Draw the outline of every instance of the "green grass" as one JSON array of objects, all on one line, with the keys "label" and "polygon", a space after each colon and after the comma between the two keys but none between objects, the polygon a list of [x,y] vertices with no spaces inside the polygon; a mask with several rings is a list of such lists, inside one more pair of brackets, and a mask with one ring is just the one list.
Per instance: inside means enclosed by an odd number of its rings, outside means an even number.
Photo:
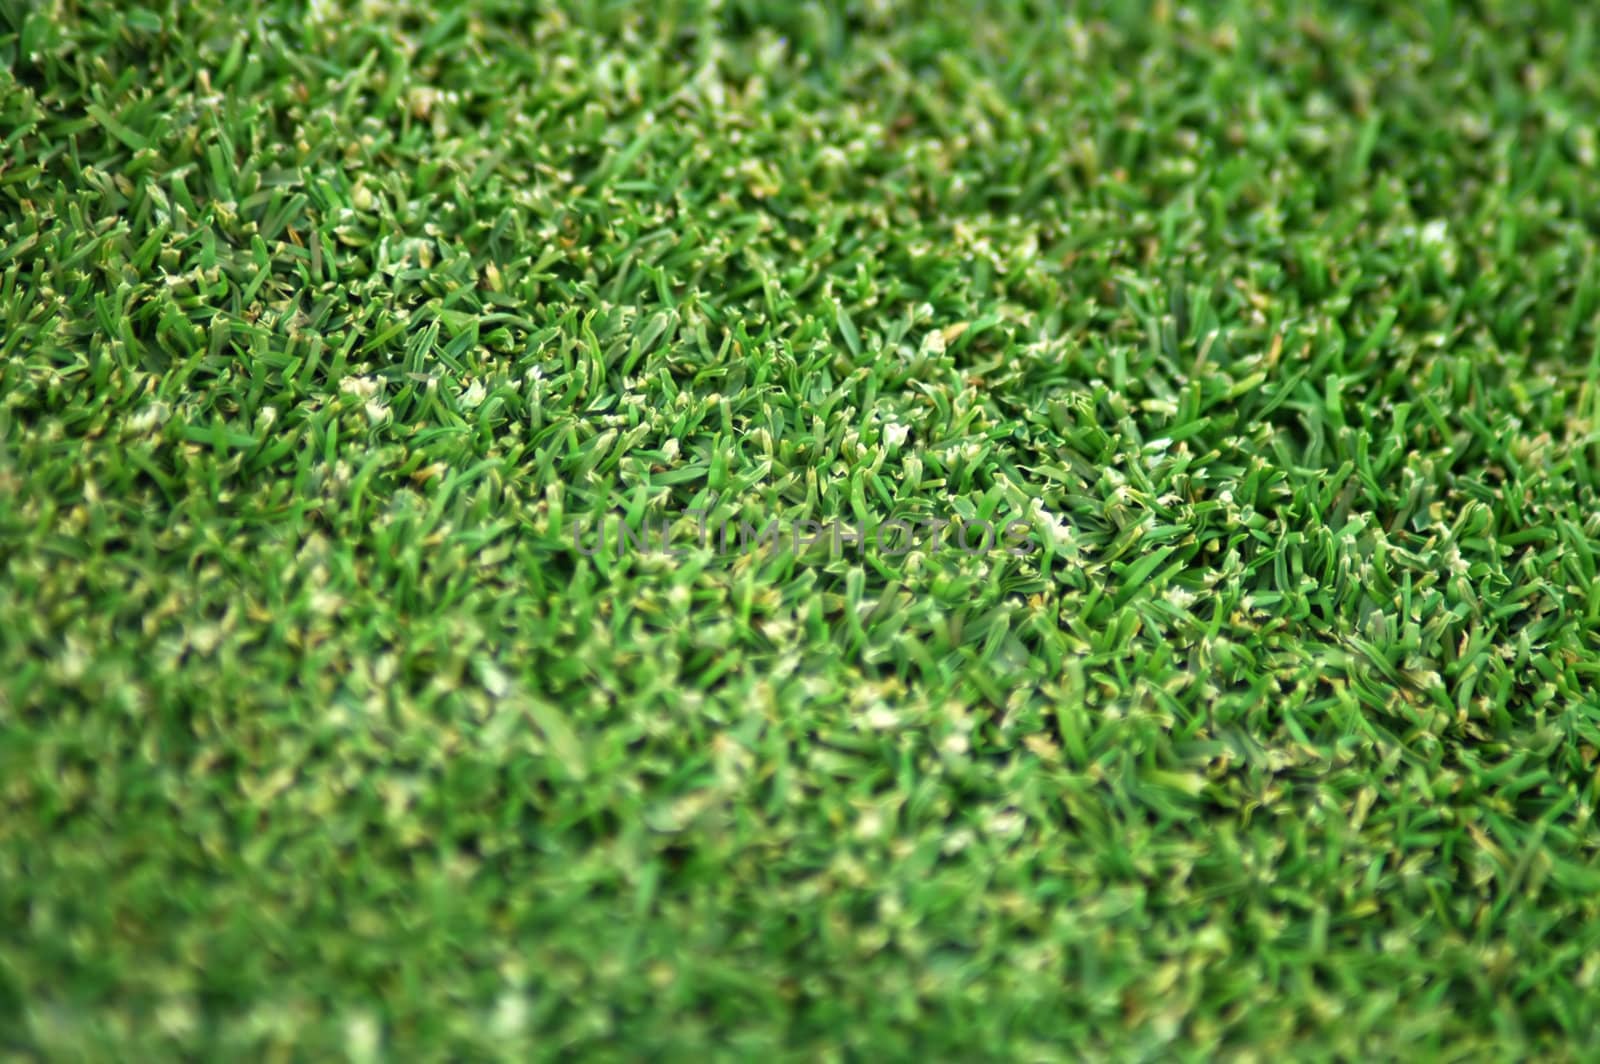
[{"label": "green grass", "polygon": [[[1022,4],[581,3],[533,16],[505,3],[1,3],[0,74],[0,1050],[14,1059],[825,1059],[1581,1059],[1600,1036],[1600,581],[1600,171],[1600,17],[1581,2],[1090,4],[1065,13]],[[668,522],[688,542],[695,509],[711,523],[1028,520],[1039,548],[1026,554],[825,549],[583,554],[571,529]]]}]

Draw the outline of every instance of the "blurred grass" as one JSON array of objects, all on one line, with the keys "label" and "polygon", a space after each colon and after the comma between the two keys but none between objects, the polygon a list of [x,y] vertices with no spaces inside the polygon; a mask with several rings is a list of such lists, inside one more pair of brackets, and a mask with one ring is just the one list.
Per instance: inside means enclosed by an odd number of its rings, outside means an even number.
[{"label": "blurred grass", "polygon": [[[0,1039],[15,1059],[720,1057],[1031,1059],[1270,1056],[1582,1059],[1595,1036],[1598,515],[1596,16],[1585,4],[1092,4],[628,5],[0,2]],[[582,556],[570,530],[688,513],[722,524],[1026,518],[1047,548],[1027,558],[942,551]]]}]

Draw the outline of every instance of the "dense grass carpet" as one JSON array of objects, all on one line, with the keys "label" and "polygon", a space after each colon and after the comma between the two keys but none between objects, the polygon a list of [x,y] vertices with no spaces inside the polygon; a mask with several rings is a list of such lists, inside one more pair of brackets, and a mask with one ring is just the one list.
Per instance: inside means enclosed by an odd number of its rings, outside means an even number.
[{"label": "dense grass carpet", "polygon": [[1600,1037],[1600,581],[1600,10],[1579,2],[890,3],[128,2],[0,0],[0,1049],[5,1060],[613,1060],[1584,1059]]}]

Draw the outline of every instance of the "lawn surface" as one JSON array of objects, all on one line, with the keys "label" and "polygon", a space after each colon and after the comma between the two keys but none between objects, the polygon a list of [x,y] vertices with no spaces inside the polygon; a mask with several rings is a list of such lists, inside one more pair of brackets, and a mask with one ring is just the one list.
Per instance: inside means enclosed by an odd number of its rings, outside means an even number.
[{"label": "lawn surface", "polygon": [[[1015,3],[580,3],[529,15],[513,4],[0,2],[0,1045],[20,1060],[718,1058],[740,1059],[1579,1058],[1599,1035],[1600,435],[1600,18],[1586,3],[1083,5],[1072,14]],[[894,522],[1027,523],[1025,550],[836,543],[787,530]],[[666,523],[674,552],[591,544]],[[776,539],[743,550],[741,530],[778,523]]]}]

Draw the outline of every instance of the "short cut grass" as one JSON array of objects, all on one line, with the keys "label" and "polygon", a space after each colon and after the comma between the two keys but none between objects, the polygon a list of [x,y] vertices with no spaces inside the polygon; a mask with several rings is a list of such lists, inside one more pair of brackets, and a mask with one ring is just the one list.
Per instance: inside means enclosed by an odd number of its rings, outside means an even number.
[{"label": "short cut grass", "polygon": [[[1600,702],[1599,22],[1592,4],[1517,2],[1120,4],[832,3],[184,2],[0,1],[0,1046],[18,1059],[704,1059],[1574,1058],[1596,1043],[1600,964]],[[798,549],[581,552],[571,529],[665,521],[689,541],[695,513],[716,525],[1026,519],[1033,553]]]}]

